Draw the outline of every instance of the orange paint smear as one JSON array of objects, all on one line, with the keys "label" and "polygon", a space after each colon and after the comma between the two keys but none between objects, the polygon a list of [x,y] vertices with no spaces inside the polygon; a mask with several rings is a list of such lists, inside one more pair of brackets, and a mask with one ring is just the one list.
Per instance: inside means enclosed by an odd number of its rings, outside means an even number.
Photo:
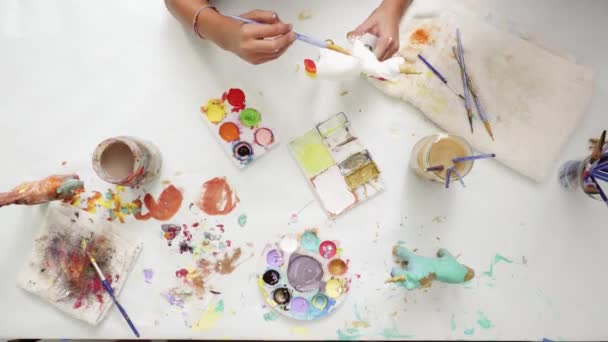
[{"label": "orange paint smear", "polygon": [[429,41],[429,35],[428,33],[425,29],[421,28],[413,32],[410,36],[410,43],[427,44]]},{"label": "orange paint smear", "polygon": [[229,142],[238,141],[240,137],[238,126],[232,122],[225,122],[220,126],[219,130],[219,134],[221,138],[227,142]]},{"label": "orange paint smear", "polygon": [[312,78],[315,78],[317,70],[316,69],[316,64],[310,59],[305,59],[304,62],[305,69],[306,75]]},{"label": "orange paint smear", "polygon": [[231,187],[223,177],[216,177],[204,183],[202,187],[202,193],[197,206],[204,212],[209,215],[226,215],[233,211],[239,202],[239,198]]},{"label": "orange paint smear", "polygon": [[157,201],[153,196],[149,194],[144,195],[144,206],[148,209],[148,213],[144,214],[140,213],[135,214],[135,218],[138,220],[148,220],[150,217],[160,221],[165,221],[170,219],[177,213],[181,206],[183,200],[183,196],[179,190],[174,186],[170,185],[162,191]]}]

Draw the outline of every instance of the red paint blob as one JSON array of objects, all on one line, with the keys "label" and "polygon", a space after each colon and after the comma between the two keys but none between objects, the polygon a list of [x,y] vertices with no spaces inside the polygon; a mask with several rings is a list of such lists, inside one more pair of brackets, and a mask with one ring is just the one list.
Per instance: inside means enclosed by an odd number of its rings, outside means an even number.
[{"label": "red paint blob", "polygon": [[188,274],[189,273],[187,269],[183,268],[176,271],[176,277],[181,278],[185,278]]},{"label": "red paint blob", "polygon": [[202,211],[209,215],[227,215],[237,206],[239,199],[235,192],[227,182],[225,178],[216,177],[204,183],[202,187],[202,193],[197,205]]},{"label": "red paint blob", "polygon": [[331,241],[327,240],[322,242],[319,246],[319,252],[324,258],[329,259],[336,255],[337,251],[337,247],[335,243]]},{"label": "red paint blob", "polygon": [[227,101],[233,107],[231,112],[237,112],[245,108],[245,94],[241,89],[231,88],[227,92],[223,93],[222,98],[223,101]]},{"label": "red paint blob", "polygon": [[180,191],[172,185],[170,185],[162,191],[158,199],[158,201],[154,199],[152,195],[148,194],[144,195],[144,203],[149,212],[146,214],[138,213],[134,215],[137,220],[147,220],[151,217],[161,221],[165,221],[171,219],[177,212],[181,206],[183,197]]},{"label": "red paint blob", "polygon": [[316,74],[316,65],[313,60],[309,59],[305,59],[304,61],[305,71],[308,73],[312,74]]}]

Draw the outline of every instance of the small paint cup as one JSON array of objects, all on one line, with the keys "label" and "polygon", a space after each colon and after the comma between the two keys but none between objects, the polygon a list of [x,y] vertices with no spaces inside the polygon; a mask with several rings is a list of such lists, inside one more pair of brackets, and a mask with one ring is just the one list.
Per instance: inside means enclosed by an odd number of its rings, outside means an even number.
[{"label": "small paint cup", "polygon": [[[458,136],[447,134],[435,134],[426,137],[417,142],[412,150],[410,160],[410,168],[421,178],[437,182],[445,183],[447,170],[450,167],[455,166],[459,174],[464,178],[471,170],[475,162],[471,160],[455,164],[452,162],[453,158],[471,156],[473,153],[473,149],[465,139]],[[427,171],[428,168],[440,165],[445,167],[440,171]],[[457,175],[451,175],[456,179]]]},{"label": "small paint cup", "polygon": [[589,161],[589,157],[582,160],[571,160],[564,163],[560,168],[558,174],[560,186],[568,191],[573,192],[581,190],[590,197],[597,200],[601,200],[601,196],[600,196],[592,182],[585,182],[585,176],[589,171],[590,164]]},{"label": "small paint cup", "polygon": [[131,187],[135,187],[150,182],[159,174],[162,162],[160,153],[156,146],[150,142],[138,138],[126,136],[121,136],[104,140],[95,149],[92,160],[93,168],[100,178],[109,183]]}]

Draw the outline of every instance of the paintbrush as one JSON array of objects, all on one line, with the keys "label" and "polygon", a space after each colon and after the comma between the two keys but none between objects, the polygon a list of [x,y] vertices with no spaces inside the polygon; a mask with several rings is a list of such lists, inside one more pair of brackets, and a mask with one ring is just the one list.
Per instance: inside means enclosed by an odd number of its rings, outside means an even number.
[{"label": "paintbrush", "polygon": [[452,161],[454,164],[467,161],[477,160],[482,159],[493,158],[497,155],[493,153],[490,154],[487,154],[475,155],[463,157],[459,157],[452,159]]},{"label": "paintbrush", "polygon": [[444,165],[435,165],[437,166],[432,166],[427,168],[426,171],[429,172],[440,172],[444,170],[445,169]]},{"label": "paintbrush", "polygon": [[451,167],[452,171],[455,175],[462,186],[462,187],[466,187],[465,183],[463,181],[462,177],[455,166]]},{"label": "paintbrush", "polygon": [[[493,133],[490,124],[484,111],[479,100],[478,94],[475,91],[469,75],[466,70],[466,66],[460,32],[459,28],[456,31],[458,48],[456,58],[460,67],[462,74],[463,82],[463,86],[467,88],[465,91],[465,97],[466,93],[470,92],[473,97],[478,113],[484,125],[486,130],[492,139],[494,141]],[[469,116],[470,123],[472,126],[472,112],[466,112]],[[453,48],[453,52],[456,53],[454,50]],[[470,109],[470,102],[469,107]]]},{"label": "paintbrush", "polygon": [[127,322],[130,328],[136,337],[141,337],[140,336],[137,330],[126,312],[116,298],[113,290],[110,284],[106,279],[93,256],[87,251],[86,252],[88,242],[85,238],[81,242],[81,247],[85,252],[91,264],[95,270],[99,277],[101,281],[103,286],[108,294],[110,296],[120,312]]},{"label": "paintbrush", "polygon": [[[343,54],[350,55],[350,52],[344,48],[336,44],[332,41],[324,41],[314,38],[295,32],[296,39],[309,44],[315,46],[322,48],[326,48]],[[238,16],[232,15],[227,16],[231,18],[245,23],[252,24],[262,24],[256,21]]]},{"label": "paintbrush", "polygon": [[449,188],[450,184],[450,181],[453,168],[448,168],[446,172],[446,178],[445,187],[446,189]]},{"label": "paintbrush", "polygon": [[465,99],[465,98],[454,90],[450,85],[445,77],[420,54],[418,54],[418,58],[432,71],[432,73],[440,79],[455,95],[463,99]]},{"label": "paintbrush", "polygon": [[458,47],[458,58],[461,71],[461,75],[463,84],[463,90],[465,98],[465,105],[471,130],[473,134],[472,113],[471,102],[470,97],[469,88],[467,84],[466,68],[464,62],[463,51],[460,36],[460,32],[458,28],[456,31],[457,35]]},{"label": "paintbrush", "polygon": [[606,139],[606,130],[604,130],[601,135],[594,149],[593,150],[590,160],[591,163],[595,162],[595,161],[600,159],[602,156],[602,152]]}]

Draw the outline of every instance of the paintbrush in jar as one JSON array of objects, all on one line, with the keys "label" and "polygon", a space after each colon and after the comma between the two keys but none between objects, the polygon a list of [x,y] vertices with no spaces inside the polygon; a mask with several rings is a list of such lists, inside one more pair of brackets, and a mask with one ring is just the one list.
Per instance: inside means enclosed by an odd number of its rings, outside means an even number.
[{"label": "paintbrush in jar", "polygon": [[110,284],[106,278],[103,274],[94,257],[87,250],[88,240],[84,238],[81,242],[81,246],[99,277],[104,288],[108,294],[112,299],[118,309],[124,318],[127,322],[130,328],[136,337],[140,337],[139,333],[132,322],[130,318],[122,306],[118,301],[115,296],[114,292]]},{"label": "paintbrush in jar", "polygon": [[606,130],[604,130],[601,135],[600,138],[594,148],[589,162],[593,163],[601,158],[602,156],[603,147],[605,143],[606,139]]}]

